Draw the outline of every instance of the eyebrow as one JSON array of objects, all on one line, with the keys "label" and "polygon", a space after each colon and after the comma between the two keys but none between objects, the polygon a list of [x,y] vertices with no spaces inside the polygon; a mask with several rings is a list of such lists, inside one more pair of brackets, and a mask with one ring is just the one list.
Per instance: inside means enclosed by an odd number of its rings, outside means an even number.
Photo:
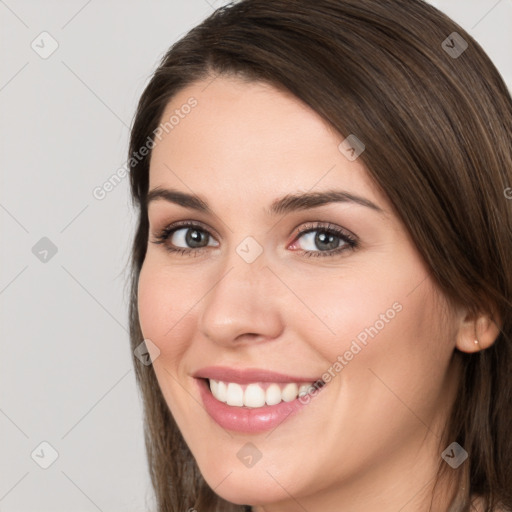
[{"label": "eyebrow", "polygon": [[[274,216],[295,211],[319,207],[332,203],[352,203],[369,208],[381,214],[385,213],[381,208],[371,201],[367,199],[344,191],[336,190],[330,190],[321,192],[310,192],[299,194],[288,194],[272,202],[269,209],[264,210],[269,215]],[[153,201],[160,200],[164,200],[181,206],[187,208],[199,211],[206,214],[213,214],[206,201],[195,195],[186,193],[172,189],[165,189],[158,187],[149,192],[147,196],[147,204]]]}]

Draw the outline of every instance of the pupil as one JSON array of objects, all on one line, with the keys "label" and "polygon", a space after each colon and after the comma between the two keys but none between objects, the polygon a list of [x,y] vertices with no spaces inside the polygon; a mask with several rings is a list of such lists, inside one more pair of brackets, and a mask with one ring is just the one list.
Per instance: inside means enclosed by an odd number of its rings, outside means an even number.
[{"label": "pupil", "polygon": [[[324,248],[328,250],[334,249],[338,247],[338,241],[336,235],[330,234],[323,232],[319,232],[315,238],[315,242],[320,249]],[[327,247],[321,247],[326,246]]]},{"label": "pupil", "polygon": [[195,229],[194,230],[190,230],[187,232],[186,239],[187,244],[192,247],[197,247],[201,246],[201,241],[203,237],[203,233]]}]

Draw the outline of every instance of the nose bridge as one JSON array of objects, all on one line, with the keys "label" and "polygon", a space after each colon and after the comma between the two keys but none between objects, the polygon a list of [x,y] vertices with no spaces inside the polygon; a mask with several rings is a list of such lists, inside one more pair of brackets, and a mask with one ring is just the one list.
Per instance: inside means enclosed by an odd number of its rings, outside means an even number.
[{"label": "nose bridge", "polygon": [[[238,293],[247,290],[247,297],[252,303],[253,299],[249,295],[256,295],[265,300],[265,292],[272,284],[270,280],[271,273],[267,267],[268,259],[267,253],[264,250],[263,245],[252,236],[244,236],[241,241],[229,248],[228,253],[224,256],[223,267],[223,271],[219,273],[224,276],[218,284],[232,293]],[[262,293],[254,293],[258,291]],[[225,290],[218,290],[222,292]]]},{"label": "nose bridge", "polygon": [[263,258],[261,257],[256,261],[249,263],[245,262],[237,253],[233,251],[221,266],[221,270],[213,286],[211,294],[224,299],[231,297],[239,299],[244,296],[248,302],[253,302],[251,295],[257,296],[264,298],[261,293],[255,293],[260,291],[264,294],[264,290],[259,290],[263,282],[268,279],[269,271]]},{"label": "nose bridge", "polygon": [[267,267],[267,261],[262,247],[253,237],[246,237],[226,255],[224,261],[219,264],[219,269],[211,288],[204,300],[199,327],[206,337],[219,343],[230,343],[244,334],[257,335],[262,338],[278,336],[280,328],[280,314],[276,300],[276,291],[272,273]]}]

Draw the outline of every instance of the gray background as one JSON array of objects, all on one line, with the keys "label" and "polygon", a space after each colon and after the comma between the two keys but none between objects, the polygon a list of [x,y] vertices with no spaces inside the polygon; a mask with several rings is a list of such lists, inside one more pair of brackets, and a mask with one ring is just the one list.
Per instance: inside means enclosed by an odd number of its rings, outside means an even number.
[{"label": "gray background", "polygon": [[[0,0],[0,102],[2,171],[0,189],[0,303],[2,356],[0,360],[0,426],[1,438],[0,511],[147,511],[153,502],[145,460],[140,401],[130,358],[127,330],[127,266],[134,216],[130,204],[126,177],[100,201],[92,192],[126,163],[128,136],[135,105],[149,76],[168,46],[224,2],[200,0],[145,1],[95,0],[42,1]],[[452,17],[474,36],[491,56],[512,91],[512,0],[437,0],[431,2]],[[39,54],[51,50],[52,39],[39,35],[46,30],[58,44],[57,50],[45,59]],[[40,444],[47,441],[59,455],[46,470],[41,467],[53,461],[52,448]]]}]

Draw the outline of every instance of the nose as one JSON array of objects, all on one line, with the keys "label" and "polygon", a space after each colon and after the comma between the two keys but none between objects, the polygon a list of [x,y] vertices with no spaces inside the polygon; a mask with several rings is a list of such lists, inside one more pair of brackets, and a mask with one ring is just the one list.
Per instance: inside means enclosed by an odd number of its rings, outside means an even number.
[{"label": "nose", "polygon": [[216,273],[211,290],[200,303],[202,308],[199,318],[199,329],[204,336],[215,343],[226,346],[233,346],[238,345],[243,341],[259,342],[272,340],[278,337],[282,330],[283,324],[280,306],[280,295],[283,291],[279,286],[279,281],[267,266],[263,252],[256,260],[250,263],[245,262],[234,250]]}]

